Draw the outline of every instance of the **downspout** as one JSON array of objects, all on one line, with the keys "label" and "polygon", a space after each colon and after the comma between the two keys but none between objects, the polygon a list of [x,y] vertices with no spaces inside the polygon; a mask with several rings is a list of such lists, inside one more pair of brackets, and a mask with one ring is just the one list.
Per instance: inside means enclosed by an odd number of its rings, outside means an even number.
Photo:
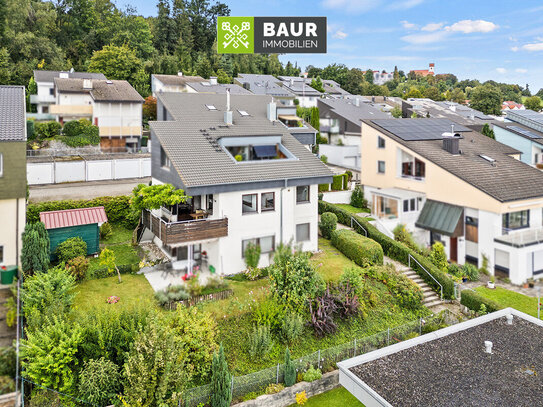
[{"label": "downspout", "polygon": [[280,214],[280,243],[283,243],[283,192],[287,187],[287,179],[285,179],[284,181],[284,185],[281,189],[280,192],[280,203],[281,207]]},{"label": "downspout", "polygon": [[16,246],[16,263],[17,269],[19,266],[19,198],[16,198],[16,240],[15,238]]}]

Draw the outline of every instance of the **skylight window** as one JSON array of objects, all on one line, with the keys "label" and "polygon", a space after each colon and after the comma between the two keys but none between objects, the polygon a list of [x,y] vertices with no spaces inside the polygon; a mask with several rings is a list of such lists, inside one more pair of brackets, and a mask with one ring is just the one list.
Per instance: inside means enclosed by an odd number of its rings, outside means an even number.
[{"label": "skylight window", "polygon": [[248,112],[243,110],[238,110],[238,111],[240,115],[245,117],[246,116],[250,116]]},{"label": "skylight window", "polygon": [[218,109],[213,105],[207,105],[206,103],[206,108],[207,106],[208,110],[212,110],[214,111]]},{"label": "skylight window", "polygon": [[487,161],[491,163],[495,163],[496,160],[488,156],[481,154],[480,157]]}]

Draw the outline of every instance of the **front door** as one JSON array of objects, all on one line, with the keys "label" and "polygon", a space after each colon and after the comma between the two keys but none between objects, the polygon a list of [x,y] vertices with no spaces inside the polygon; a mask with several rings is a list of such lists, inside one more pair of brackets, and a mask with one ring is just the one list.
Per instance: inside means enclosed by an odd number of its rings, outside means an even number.
[{"label": "front door", "polygon": [[450,240],[450,260],[453,262],[457,262],[458,260],[457,240],[457,237],[451,237]]}]

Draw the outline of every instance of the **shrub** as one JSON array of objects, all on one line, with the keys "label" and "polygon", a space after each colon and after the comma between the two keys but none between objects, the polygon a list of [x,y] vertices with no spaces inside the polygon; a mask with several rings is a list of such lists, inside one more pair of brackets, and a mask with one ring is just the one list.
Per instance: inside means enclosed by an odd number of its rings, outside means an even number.
[{"label": "shrub", "polygon": [[336,230],[337,224],[337,216],[331,212],[327,212],[321,215],[321,220],[319,226],[321,233],[323,237],[328,239],[331,237],[331,233]]},{"label": "shrub", "polygon": [[362,187],[363,186],[357,185],[353,191],[351,195],[351,206],[358,208],[367,208],[367,202],[364,198],[364,192]]},{"label": "shrub", "polygon": [[326,192],[330,190],[330,184],[319,184],[318,187],[318,191],[321,192]]},{"label": "shrub", "polygon": [[338,191],[343,189],[343,175],[334,175],[333,178],[331,186],[331,189],[334,191]]},{"label": "shrub", "polygon": [[296,382],[297,375],[296,370],[296,368],[293,362],[290,357],[290,352],[288,347],[287,347],[285,352],[284,373],[284,378],[285,386],[288,387],[293,386]]},{"label": "shrub", "polygon": [[359,296],[363,290],[364,286],[364,279],[363,274],[361,270],[355,267],[349,267],[345,268],[339,280],[339,285],[347,285],[353,289]]},{"label": "shrub", "polygon": [[328,286],[324,293],[315,299],[315,301],[309,304],[309,309],[311,318],[309,324],[313,327],[315,335],[318,337],[323,337],[326,335],[336,332],[337,326],[334,320],[334,315],[337,311],[337,306],[336,301]]},{"label": "shrub", "polygon": [[270,351],[273,345],[272,337],[271,336],[270,327],[265,325],[262,325],[254,327],[252,332],[249,337],[249,352],[252,357],[262,357]]},{"label": "shrub", "polygon": [[272,331],[276,332],[280,330],[285,316],[285,310],[284,306],[273,299],[267,299],[257,304],[253,312],[252,317],[253,322],[258,326],[265,326],[269,327]]},{"label": "shrub", "polygon": [[104,222],[100,227],[100,231],[99,229],[100,235],[100,239],[107,239],[111,236],[113,231],[112,228],[111,224],[108,222]]},{"label": "shrub", "polygon": [[283,317],[280,329],[280,337],[284,343],[292,343],[302,334],[304,322],[303,319],[300,315],[290,312]]},{"label": "shrub", "polygon": [[9,376],[0,376],[0,395],[10,393],[15,391],[15,381]]},{"label": "shrub", "polygon": [[36,389],[32,394],[30,402],[30,407],[63,407],[63,405],[58,394],[52,391],[43,389]]},{"label": "shrub", "polygon": [[195,278],[188,279],[185,284],[190,296],[197,296],[201,294],[203,290],[203,287],[199,284],[199,280],[195,276]]},{"label": "shrub", "polygon": [[283,384],[279,383],[277,384],[271,384],[266,387],[265,394],[273,394],[281,392],[285,387]]},{"label": "shrub", "polygon": [[320,369],[314,369],[312,365],[307,371],[302,374],[303,380],[307,382],[312,382],[316,380],[318,380],[322,378],[322,373]]},{"label": "shrub", "polygon": [[432,246],[430,256],[430,260],[434,266],[442,271],[446,271],[448,267],[448,263],[443,244],[440,242],[435,242]]},{"label": "shrub", "polygon": [[463,274],[471,281],[478,281],[479,279],[479,271],[477,267],[471,264],[467,263],[462,266]]},{"label": "shrub", "polygon": [[22,238],[21,264],[24,272],[28,274],[31,274],[35,272],[46,272],[49,266],[50,254],[50,244],[47,232],[43,223],[38,221],[34,223],[26,223]]},{"label": "shrub", "polygon": [[87,245],[85,241],[79,237],[72,237],[59,244],[56,249],[55,253],[58,258],[60,262],[66,262],[77,257],[81,256],[85,257],[87,254]]},{"label": "shrub", "polygon": [[387,266],[377,267],[373,267],[367,270],[368,275],[384,283],[401,306],[411,310],[420,310],[423,299],[423,295],[420,287],[404,275],[397,272],[394,266],[388,265]]},{"label": "shrub", "polygon": [[15,377],[16,373],[16,352],[15,347],[9,346],[11,347],[0,348],[0,376],[6,376]]},{"label": "shrub", "polygon": [[175,286],[170,286],[163,291],[159,291],[155,293],[155,299],[163,306],[169,303],[189,299],[190,297],[189,293],[186,292],[184,286],[177,285]]},{"label": "shrub", "polygon": [[59,136],[62,128],[62,126],[59,122],[53,121],[47,122],[34,122],[34,133],[37,139],[41,140],[54,138]]},{"label": "shrub", "polygon": [[371,265],[379,265],[383,264],[383,250],[377,242],[369,238],[364,237],[352,230],[344,229],[334,231],[331,236],[332,245],[342,252],[346,256],[352,260],[361,267],[365,267]]},{"label": "shrub", "polygon": [[407,340],[415,338],[420,336],[419,333],[415,332],[412,332],[404,336],[403,340]]},{"label": "shrub", "polygon": [[487,257],[484,253],[482,256],[482,264],[480,270],[479,268],[480,273],[481,273],[488,276],[490,275],[489,266],[489,262],[488,255]]},{"label": "shrub", "polygon": [[324,163],[326,164],[328,162],[328,158],[327,156],[323,154],[323,155],[320,156],[320,160]]},{"label": "shrub", "polygon": [[346,190],[348,189],[349,175],[346,173],[345,173],[342,175],[343,179],[343,189]]},{"label": "shrub", "polygon": [[405,244],[408,247],[417,252],[420,252],[420,249],[418,245],[415,241],[412,234],[409,231],[404,224],[398,224],[393,230],[394,238],[395,240]]},{"label": "shrub", "polygon": [[79,395],[88,402],[97,405],[108,405],[113,403],[116,394],[120,389],[120,381],[121,377],[118,366],[110,360],[103,358],[96,360],[92,359],[85,362],[79,378]]},{"label": "shrub", "polygon": [[352,287],[348,284],[338,284],[334,289],[334,293],[335,299],[337,306],[337,313],[340,318],[344,319],[355,315],[359,312],[360,308],[360,303],[356,288]]},{"label": "shrub", "polygon": [[211,407],[229,407],[232,399],[231,377],[224,354],[224,350],[221,344],[218,354],[213,355],[211,390]]},{"label": "shrub", "polygon": [[308,398],[307,397],[305,389],[304,391],[300,392],[301,393],[296,393],[295,398],[297,406],[298,405],[303,405],[307,402]]},{"label": "shrub", "polygon": [[461,278],[463,277],[463,271],[461,267],[456,263],[450,263],[449,265],[448,263],[447,269],[448,273],[456,277]]},{"label": "shrub", "polygon": [[250,269],[256,268],[258,267],[259,259],[260,261],[261,250],[260,246],[251,242],[247,246],[244,253],[246,266]]},{"label": "shrub", "polygon": [[352,179],[353,177],[353,175],[352,171],[348,170],[344,172],[347,176],[347,180],[349,183]]},{"label": "shrub", "polygon": [[471,290],[463,290],[461,294],[461,299],[460,303],[470,309],[477,312],[480,310],[482,304],[484,304],[487,312],[493,312],[498,310],[502,308],[498,303],[485,297],[481,295],[475,291]]},{"label": "shrub", "polygon": [[89,266],[89,260],[83,256],[79,256],[74,258],[67,261],[66,267],[74,277],[75,277],[76,281],[80,281],[84,279],[87,274]]}]

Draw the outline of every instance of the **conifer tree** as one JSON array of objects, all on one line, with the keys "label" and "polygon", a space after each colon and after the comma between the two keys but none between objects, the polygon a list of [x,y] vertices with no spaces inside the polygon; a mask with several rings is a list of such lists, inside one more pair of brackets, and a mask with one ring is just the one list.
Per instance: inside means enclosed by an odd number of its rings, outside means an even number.
[{"label": "conifer tree", "polygon": [[226,360],[225,359],[224,350],[221,343],[218,354],[214,353],[212,364],[211,399],[211,407],[229,407],[232,399],[231,377]]},{"label": "conifer tree", "polygon": [[284,373],[284,377],[285,387],[289,387],[295,384],[296,382],[296,370],[295,366],[290,357],[290,352],[288,348],[288,346],[285,353]]}]

